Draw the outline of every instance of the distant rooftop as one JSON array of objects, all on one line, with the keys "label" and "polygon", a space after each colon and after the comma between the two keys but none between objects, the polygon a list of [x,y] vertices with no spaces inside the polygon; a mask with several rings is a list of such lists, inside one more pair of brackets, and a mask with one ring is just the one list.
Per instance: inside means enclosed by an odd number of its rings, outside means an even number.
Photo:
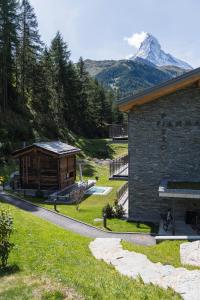
[{"label": "distant rooftop", "polygon": [[53,141],[51,142],[45,142],[35,143],[31,145],[24,148],[18,150],[13,153],[14,156],[18,156],[17,155],[27,151],[34,147],[42,148],[43,149],[49,151],[58,155],[65,155],[73,153],[77,153],[81,151],[79,148],[69,145],[60,141]]}]

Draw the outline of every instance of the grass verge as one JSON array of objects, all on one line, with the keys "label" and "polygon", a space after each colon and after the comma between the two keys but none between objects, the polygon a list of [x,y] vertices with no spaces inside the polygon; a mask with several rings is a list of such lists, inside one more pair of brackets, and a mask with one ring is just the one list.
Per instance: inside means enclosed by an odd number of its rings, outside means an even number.
[{"label": "grass verge", "polygon": [[[164,241],[158,244],[153,246],[145,247],[141,245],[132,244],[125,241],[122,242],[123,248],[130,251],[133,251],[144,254],[153,262],[155,263],[159,262],[165,265],[166,264],[172,265],[175,267],[183,267],[180,260],[180,244],[184,241],[180,241],[176,240],[178,241]],[[184,266],[191,270],[196,269],[200,269],[200,268],[191,266]]]},{"label": "grass verge", "polygon": [[[83,171],[84,179],[87,180],[93,178],[96,176],[100,177],[97,183],[98,186],[107,186],[112,187],[112,191],[107,195],[89,195],[85,196],[84,201],[80,204],[78,212],[75,205],[58,205],[57,208],[59,212],[65,215],[100,228],[103,228],[103,221],[95,221],[95,219],[102,219],[102,210],[104,206],[109,202],[112,206],[116,198],[116,190],[125,182],[114,180],[108,180],[108,165],[100,165],[93,162],[89,161],[87,165],[83,167]],[[107,220],[107,229],[110,231],[127,232],[154,233],[158,230],[156,224],[148,223],[131,222],[114,218]],[[45,204],[45,199],[38,198],[34,197],[30,197],[26,196],[27,200],[42,206],[43,207],[53,210],[54,208],[53,204]],[[92,178],[88,173],[88,169],[95,171]]]},{"label": "grass verge", "polygon": [[[107,186],[112,187],[112,191],[107,195],[103,196],[95,195],[86,196],[84,200],[80,205],[78,212],[75,205],[58,205],[59,212],[65,215],[100,228],[103,228],[103,221],[96,221],[95,219],[102,219],[102,208],[108,203],[113,205],[116,198],[116,192],[125,181],[109,180],[109,167],[105,161],[101,161],[100,159],[110,158],[111,159],[127,154],[127,144],[113,144],[107,139],[76,139],[76,145],[82,149],[81,155],[85,158],[87,158],[87,163],[82,165],[84,180],[93,179],[97,176],[99,179],[96,185],[103,186]],[[128,222],[125,220],[120,220],[115,218],[107,220],[107,229],[110,231],[127,232],[154,233],[157,231],[157,227],[153,224],[147,223]],[[45,204],[44,199],[30,197],[26,197],[27,200],[47,208],[49,209],[53,209],[53,205]],[[99,163],[94,163],[94,157],[99,159]],[[11,170],[8,168],[7,173]],[[1,169],[0,171],[0,177],[1,175]]]},{"label": "grass verge", "polygon": [[[170,289],[164,290],[152,285],[145,285],[139,280],[132,280],[116,272],[113,267],[101,261],[96,260],[91,254],[88,246],[91,239],[66,231],[58,227],[7,204],[0,203],[0,205],[9,208],[14,218],[15,231],[12,237],[15,247],[10,256],[9,261],[10,266],[9,270],[0,273],[0,300],[21,299],[81,299],[81,297],[87,299],[114,299],[122,300],[129,299],[139,300],[144,299],[154,300],[163,299],[180,299],[180,297]],[[74,294],[73,298],[69,298],[70,294]]]}]

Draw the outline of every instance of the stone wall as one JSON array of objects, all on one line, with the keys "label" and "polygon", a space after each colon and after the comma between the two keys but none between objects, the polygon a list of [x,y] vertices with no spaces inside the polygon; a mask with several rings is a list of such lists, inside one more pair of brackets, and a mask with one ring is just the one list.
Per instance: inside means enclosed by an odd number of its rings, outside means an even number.
[{"label": "stone wall", "polygon": [[[200,180],[200,90],[194,86],[174,93],[168,96],[162,97],[155,101],[143,105],[129,113],[129,219],[150,220],[159,221],[161,213],[165,212],[171,204],[171,200],[158,197],[158,189],[161,179],[166,178],[181,180]],[[180,199],[175,201],[177,206],[176,213],[184,213],[184,210],[198,206],[200,208],[200,200],[182,200]]]}]

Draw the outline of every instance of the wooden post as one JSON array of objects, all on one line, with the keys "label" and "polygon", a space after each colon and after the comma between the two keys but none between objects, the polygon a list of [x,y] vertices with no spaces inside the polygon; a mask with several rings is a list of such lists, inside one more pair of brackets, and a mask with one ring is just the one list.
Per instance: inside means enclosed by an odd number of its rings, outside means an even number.
[{"label": "wooden post", "polygon": [[57,162],[57,178],[58,186],[58,190],[61,189],[61,185],[60,170],[60,160],[58,157]]},{"label": "wooden post", "polygon": [[54,201],[54,210],[57,211],[57,198],[55,198]]},{"label": "wooden post", "polygon": [[41,187],[40,178],[40,154],[38,154],[37,157],[37,169],[38,183],[38,189],[39,191]]},{"label": "wooden post", "polygon": [[173,217],[172,222],[172,234],[175,235],[175,207],[174,198],[172,198],[172,219]]},{"label": "wooden post", "polygon": [[104,228],[107,228],[107,217],[106,213],[103,213],[103,224]]},{"label": "wooden post", "polygon": [[80,181],[83,182],[82,170],[82,166],[80,162],[79,164],[79,171],[80,177]]}]

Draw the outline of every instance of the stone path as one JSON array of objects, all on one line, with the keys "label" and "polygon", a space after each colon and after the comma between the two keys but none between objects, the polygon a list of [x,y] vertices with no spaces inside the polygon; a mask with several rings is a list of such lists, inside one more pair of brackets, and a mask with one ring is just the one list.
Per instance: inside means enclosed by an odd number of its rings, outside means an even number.
[{"label": "stone path", "polygon": [[135,279],[140,275],[145,284],[151,283],[165,289],[169,287],[178,293],[186,300],[200,300],[200,271],[196,270],[190,271],[184,268],[176,268],[170,265],[163,265],[160,263],[152,263],[145,255],[134,252],[131,252],[127,250],[123,250],[120,242],[121,240],[117,238],[113,239],[107,238],[97,238],[96,240],[90,243],[90,249],[95,258],[99,259],[103,259],[106,263],[111,264],[117,269],[121,274],[126,275]]},{"label": "stone path", "polygon": [[147,245],[155,245],[155,238],[152,236],[147,234],[127,233],[121,233],[107,232],[79,221],[47,209],[41,207],[24,200],[17,197],[8,195],[4,192],[0,192],[0,198],[9,203],[19,208],[39,217],[57,225],[63,228],[77,233],[84,236],[92,238],[107,238],[105,237],[114,238],[119,238],[131,242],[138,244]]},{"label": "stone path", "polygon": [[195,266],[196,266],[200,267],[200,241],[198,240],[194,242],[190,242],[182,243],[180,246],[180,255],[181,263],[184,264]]}]

